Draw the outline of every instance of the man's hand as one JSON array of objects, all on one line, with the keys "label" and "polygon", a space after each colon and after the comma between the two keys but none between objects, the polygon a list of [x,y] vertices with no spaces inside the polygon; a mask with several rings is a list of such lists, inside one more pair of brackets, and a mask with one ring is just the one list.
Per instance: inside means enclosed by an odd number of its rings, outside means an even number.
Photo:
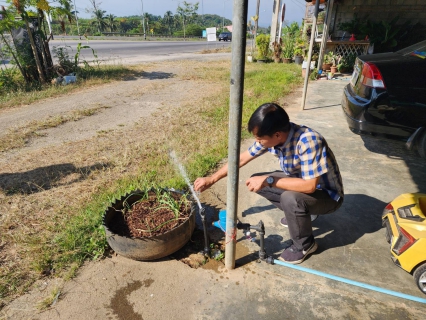
[{"label": "man's hand", "polygon": [[214,183],[212,178],[210,177],[205,177],[201,178],[197,178],[194,183],[194,190],[197,191],[202,192],[211,187]]},{"label": "man's hand", "polygon": [[267,176],[255,176],[250,178],[246,181],[246,185],[249,191],[253,192],[257,192],[258,191],[267,185],[266,182],[266,180]]}]

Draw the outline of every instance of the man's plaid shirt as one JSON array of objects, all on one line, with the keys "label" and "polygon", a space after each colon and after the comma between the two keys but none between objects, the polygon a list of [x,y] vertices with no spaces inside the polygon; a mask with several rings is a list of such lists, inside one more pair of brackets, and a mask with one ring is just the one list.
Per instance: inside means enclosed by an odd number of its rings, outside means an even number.
[{"label": "man's plaid shirt", "polygon": [[317,189],[322,189],[329,193],[330,197],[336,201],[344,197],[343,185],[339,169],[333,153],[322,136],[317,132],[305,126],[301,126],[290,122],[291,128],[287,140],[283,145],[267,148],[263,147],[260,143],[256,142],[248,149],[251,156],[259,156],[268,151],[279,157],[280,166],[284,173],[290,177],[298,177],[307,180],[320,177]]}]

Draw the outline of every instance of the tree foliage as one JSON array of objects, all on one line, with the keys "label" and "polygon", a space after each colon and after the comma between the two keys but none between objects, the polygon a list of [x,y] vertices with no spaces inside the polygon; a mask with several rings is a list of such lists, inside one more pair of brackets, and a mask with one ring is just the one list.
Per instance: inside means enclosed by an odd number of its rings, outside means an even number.
[{"label": "tree foliage", "polygon": [[198,7],[199,3],[198,2],[194,4],[184,1],[183,2],[183,6],[178,6],[176,14],[180,16],[182,22],[184,37],[185,39],[185,30],[186,24],[194,20],[197,14]]}]

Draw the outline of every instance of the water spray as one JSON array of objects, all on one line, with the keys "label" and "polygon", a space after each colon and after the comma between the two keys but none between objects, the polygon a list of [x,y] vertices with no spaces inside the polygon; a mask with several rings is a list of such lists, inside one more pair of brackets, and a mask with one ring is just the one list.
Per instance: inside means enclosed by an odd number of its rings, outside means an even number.
[{"label": "water spray", "polygon": [[204,232],[204,255],[210,258],[209,241],[205,217],[205,210],[202,206],[198,196],[200,194],[199,193],[195,191],[186,173],[185,169],[182,164],[178,161],[175,151],[170,151],[169,154],[172,159],[179,170],[181,174],[188,186],[191,192],[193,197],[196,201],[198,205]]}]

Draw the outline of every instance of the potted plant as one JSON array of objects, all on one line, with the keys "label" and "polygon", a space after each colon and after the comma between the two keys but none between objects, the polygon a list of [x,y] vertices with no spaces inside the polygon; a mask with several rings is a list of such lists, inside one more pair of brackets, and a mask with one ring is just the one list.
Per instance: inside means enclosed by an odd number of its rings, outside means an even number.
[{"label": "potted plant", "polygon": [[286,63],[290,63],[294,55],[295,45],[295,40],[293,36],[289,33],[288,33],[283,36],[283,48],[282,52],[283,62]]},{"label": "potted plant", "polygon": [[144,190],[137,190],[125,195],[110,205],[104,213],[103,222],[108,244],[116,253],[132,259],[146,261],[159,259],[175,252],[185,245],[189,240],[195,228],[195,203],[187,195],[176,191],[159,188],[151,188]]},{"label": "potted plant", "polygon": [[257,61],[260,62],[266,62],[270,53],[269,43],[270,37],[269,35],[261,34],[256,37],[256,45],[258,49],[258,56]]},{"label": "potted plant", "polygon": [[335,74],[336,73],[338,68],[336,67],[339,65],[342,58],[340,55],[332,54],[330,59],[332,64],[331,68],[330,69],[333,74]]},{"label": "potted plant", "polygon": [[332,51],[330,51],[324,55],[324,60],[322,66],[322,70],[327,71],[328,69],[329,71],[332,66],[332,62],[333,56],[334,55]]},{"label": "potted plant", "polygon": [[304,54],[303,49],[299,48],[296,48],[294,51],[294,60],[296,64],[302,64],[302,63],[304,59],[303,54]]},{"label": "potted plant", "polygon": [[338,65],[337,63],[337,68],[340,73],[347,72],[352,72],[353,70],[356,58],[357,57],[356,54],[350,54],[348,55],[340,58]]}]

